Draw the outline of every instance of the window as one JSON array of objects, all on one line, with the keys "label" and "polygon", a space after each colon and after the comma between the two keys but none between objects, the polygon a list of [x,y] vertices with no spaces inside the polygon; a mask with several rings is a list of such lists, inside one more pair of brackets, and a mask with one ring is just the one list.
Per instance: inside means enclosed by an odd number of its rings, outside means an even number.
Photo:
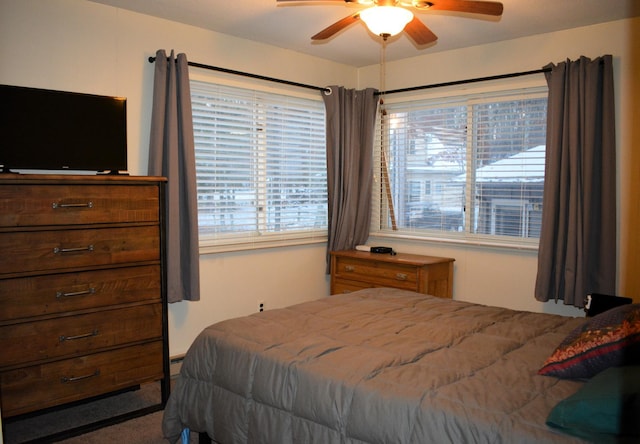
[{"label": "window", "polygon": [[386,115],[379,138],[378,159],[382,181],[375,181],[374,207],[377,211],[373,218],[372,236],[406,236],[524,246],[536,246],[539,238],[544,180],[547,93],[544,87],[513,92],[487,93],[449,98],[391,102],[386,98]]},{"label": "window", "polygon": [[242,249],[279,244],[327,240],[327,201],[324,106],[321,97],[315,99],[215,84],[191,80],[191,95],[194,125],[200,245],[229,249]]}]

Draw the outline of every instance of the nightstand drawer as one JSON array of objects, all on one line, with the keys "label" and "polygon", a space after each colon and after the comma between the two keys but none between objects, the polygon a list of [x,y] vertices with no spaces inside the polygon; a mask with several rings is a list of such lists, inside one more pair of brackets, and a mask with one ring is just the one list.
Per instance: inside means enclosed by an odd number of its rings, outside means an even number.
[{"label": "nightstand drawer", "polygon": [[98,351],[106,348],[153,339],[162,338],[162,305],[158,303],[92,313],[4,326],[0,327],[0,367],[7,367],[45,361],[53,359]]},{"label": "nightstand drawer", "polygon": [[53,185],[47,186],[22,184],[0,186],[0,227],[12,227],[106,223],[137,222],[155,222],[159,221],[158,204],[158,190],[156,185],[116,185],[108,187],[101,185]]},{"label": "nightstand drawer", "polygon": [[0,273],[17,273],[40,272],[48,270],[62,270],[72,268],[146,261],[160,261],[159,229],[157,225],[136,227],[64,230],[7,233],[0,233],[0,251],[4,252],[0,257]]},{"label": "nightstand drawer", "polygon": [[347,257],[338,257],[336,260],[336,266],[335,275],[336,279],[342,279],[365,282],[373,286],[387,286],[412,290],[417,291],[417,268],[414,266],[394,263],[364,260]]},{"label": "nightstand drawer", "polygon": [[134,346],[40,365],[30,366],[0,373],[0,388],[2,393],[1,406],[3,415],[12,416],[65,403],[103,394],[130,387],[143,383],[161,379],[163,375],[163,357],[162,340]]},{"label": "nightstand drawer", "polygon": [[79,310],[84,310],[142,301],[161,300],[161,272],[160,265],[144,266],[46,275],[0,280],[0,323],[17,319],[57,314]]}]

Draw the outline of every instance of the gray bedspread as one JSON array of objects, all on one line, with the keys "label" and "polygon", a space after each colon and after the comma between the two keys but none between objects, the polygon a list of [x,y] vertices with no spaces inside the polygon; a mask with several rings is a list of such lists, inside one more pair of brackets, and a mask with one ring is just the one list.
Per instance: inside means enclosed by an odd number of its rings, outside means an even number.
[{"label": "gray bedspread", "polygon": [[537,370],[565,336],[585,319],[517,311],[437,298],[411,292],[384,288],[364,290],[220,322],[203,330],[188,351],[164,414],[163,427],[166,438],[176,443],[183,428],[205,433],[222,444],[245,443],[299,444],[304,443],[531,443],[580,442],[547,427],[544,422],[553,405],[576,391],[583,383],[536,375]]}]

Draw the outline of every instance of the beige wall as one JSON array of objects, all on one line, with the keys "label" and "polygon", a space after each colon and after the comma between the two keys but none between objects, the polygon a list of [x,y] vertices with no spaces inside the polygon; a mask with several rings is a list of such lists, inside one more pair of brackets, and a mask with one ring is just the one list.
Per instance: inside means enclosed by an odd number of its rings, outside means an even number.
[{"label": "beige wall", "polygon": [[[131,174],[145,174],[146,166],[153,69],[146,59],[160,48],[186,53],[190,60],[315,85],[341,84],[350,87],[378,86],[378,67],[354,68],[284,50],[81,0],[0,0],[0,83],[123,96],[128,97],[129,164]],[[170,354],[183,354],[202,328],[216,321],[257,311],[258,300],[264,301],[268,309],[325,296],[328,292],[328,279],[324,274],[325,245],[277,248],[246,252],[201,255],[202,301],[170,304]],[[537,68],[549,62],[585,55],[593,57],[606,53],[616,56],[618,109],[627,112],[619,121],[621,152],[621,182],[627,184],[633,171],[637,183],[637,169],[631,167],[631,140],[638,141],[638,130],[631,131],[633,112],[638,122],[637,107],[627,93],[634,90],[637,103],[638,90],[631,80],[631,67],[626,57],[630,50],[629,32],[632,22],[637,36],[638,20],[621,22],[483,46],[441,54],[425,55],[389,65],[387,83],[389,89]],[[456,257],[454,292],[455,298],[536,311],[551,311],[580,316],[579,310],[553,304],[539,304],[532,299],[536,262],[534,253],[397,241],[392,244],[401,251]],[[620,199],[628,203],[633,196],[625,191]]]},{"label": "beige wall", "polygon": [[623,99],[620,104],[619,122],[620,128],[619,141],[623,155],[620,165],[620,178],[619,182],[621,211],[620,212],[620,278],[619,293],[632,297],[636,303],[640,303],[640,197],[637,191],[640,187],[640,18],[627,24],[628,30],[628,37],[620,58],[624,59],[624,76],[625,82],[621,88]]}]

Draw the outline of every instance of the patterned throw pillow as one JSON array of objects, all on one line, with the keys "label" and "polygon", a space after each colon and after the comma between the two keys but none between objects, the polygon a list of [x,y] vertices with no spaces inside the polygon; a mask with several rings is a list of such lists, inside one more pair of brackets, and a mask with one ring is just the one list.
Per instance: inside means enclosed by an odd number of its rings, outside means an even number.
[{"label": "patterned throw pillow", "polygon": [[571,332],[544,363],[538,373],[542,375],[554,376],[562,378],[583,379],[590,378],[610,367],[623,365],[640,363],[640,304],[633,304],[620,306],[588,319],[585,323]]}]

